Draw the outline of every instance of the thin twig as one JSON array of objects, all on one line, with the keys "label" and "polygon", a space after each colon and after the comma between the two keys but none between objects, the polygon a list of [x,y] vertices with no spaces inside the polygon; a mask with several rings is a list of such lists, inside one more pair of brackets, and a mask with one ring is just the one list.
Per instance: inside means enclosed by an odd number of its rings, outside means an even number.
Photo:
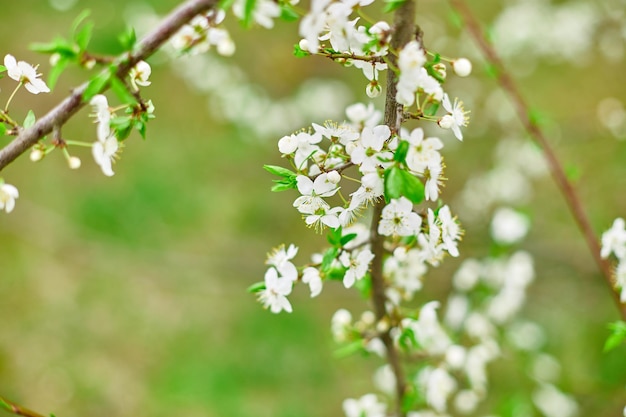
[{"label": "thin twig", "polygon": [[28,417],[44,417],[43,415],[24,407],[14,403],[0,396],[0,408],[1,408],[13,414]]},{"label": "thin twig", "polygon": [[[150,33],[141,40],[135,50],[131,53],[124,53],[115,60],[118,65],[116,76],[122,78],[126,76],[132,67],[140,61],[148,58],[176,33],[180,28],[198,14],[211,9],[217,4],[217,0],[188,0],[175,9]],[[62,126],[78,111],[86,105],[83,95],[89,83],[85,83],[73,90],[71,94],[37,121],[32,127],[22,130],[16,138],[0,150],[0,171],[26,151],[40,139],[51,132],[54,126]]]},{"label": "thin twig", "polygon": [[499,84],[512,100],[519,118],[529,134],[543,151],[553,177],[565,200],[578,226],[597,265],[602,273],[603,277],[611,292],[612,297],[622,317],[626,321],[626,304],[622,303],[613,283],[613,271],[610,263],[600,255],[601,249],[599,242],[576,191],[567,176],[560,162],[543,131],[534,121],[530,113],[529,108],[516,83],[507,71],[501,59],[484,34],[478,22],[464,0],[449,0],[451,5],[462,16],[468,31],[480,48],[488,62],[495,68]]}]

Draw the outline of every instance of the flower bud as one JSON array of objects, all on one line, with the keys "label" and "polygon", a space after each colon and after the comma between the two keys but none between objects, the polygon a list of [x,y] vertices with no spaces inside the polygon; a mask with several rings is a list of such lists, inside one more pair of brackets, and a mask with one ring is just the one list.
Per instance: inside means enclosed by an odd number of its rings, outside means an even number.
[{"label": "flower bud", "polygon": [[328,172],[327,177],[328,182],[329,182],[336,185],[337,184],[339,183],[341,179],[341,175],[336,171],[333,170],[333,171]]},{"label": "flower bud", "polygon": [[461,77],[464,77],[469,76],[472,70],[472,65],[470,61],[468,59],[464,58],[460,58],[458,59],[451,62],[451,63],[453,67],[455,74]]},{"label": "flower bud", "polygon": [[449,114],[444,116],[438,121],[439,126],[444,129],[451,129],[454,124],[454,118]]},{"label": "flower bud", "polygon": [[381,94],[382,90],[381,86],[380,86],[376,80],[372,80],[368,85],[366,88],[366,93],[368,97],[373,98],[377,97]]},{"label": "flower bud", "polygon": [[81,165],[81,160],[77,157],[73,156],[68,158],[68,164],[71,170],[72,169],[78,169]]},{"label": "flower bud", "polygon": [[309,44],[308,40],[304,39],[301,39],[299,42],[299,47],[304,51],[310,52],[309,49]]},{"label": "flower bud", "polygon": [[433,70],[437,72],[443,79],[445,79],[447,74],[445,64],[441,63],[438,63],[433,66]]},{"label": "flower bud", "polygon": [[45,154],[44,153],[41,149],[37,148],[33,148],[29,156],[31,161],[35,162],[39,161],[43,158]]}]

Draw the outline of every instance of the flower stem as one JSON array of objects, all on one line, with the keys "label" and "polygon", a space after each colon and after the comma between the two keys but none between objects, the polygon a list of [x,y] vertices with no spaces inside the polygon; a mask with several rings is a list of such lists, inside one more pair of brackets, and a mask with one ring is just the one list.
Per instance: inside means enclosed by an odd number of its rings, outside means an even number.
[{"label": "flower stem", "polygon": [[44,417],[43,415],[14,403],[0,396],[0,409],[3,409],[13,414],[28,417]]},{"label": "flower stem", "polygon": [[4,112],[7,113],[8,111],[9,106],[13,98],[22,85],[22,82],[19,82],[9,98],[5,106]]}]

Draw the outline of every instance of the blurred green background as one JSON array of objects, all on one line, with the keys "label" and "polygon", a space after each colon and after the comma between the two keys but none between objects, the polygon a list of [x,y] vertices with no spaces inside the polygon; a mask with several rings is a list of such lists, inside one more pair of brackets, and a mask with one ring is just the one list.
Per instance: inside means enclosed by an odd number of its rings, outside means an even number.
[{"label": "blurred green background", "polygon": [[[6,182],[18,186],[21,196],[13,213],[0,215],[0,318],[0,394],[39,411],[64,416],[234,416],[313,417],[341,415],[341,400],[373,391],[370,373],[381,361],[375,358],[334,359],[328,321],[337,308],[348,305],[356,315],[365,308],[358,295],[328,284],[319,299],[310,300],[305,288],[297,288],[292,299],[294,314],[273,315],[262,309],[245,289],[263,277],[265,253],[282,242],[299,244],[302,258],[323,245],[324,238],[307,229],[291,205],[294,193],[270,194],[271,179],[261,165],[281,163],[275,143],[283,134],[331,116],[342,121],[341,111],[294,126],[287,107],[269,120],[273,135],[261,135],[244,120],[252,110],[243,99],[241,108],[224,108],[227,100],[197,89],[160,55],[153,58],[153,85],[142,91],[157,107],[145,141],[132,134],[111,179],[103,176],[86,149],[73,151],[84,161],[79,171],[70,171],[59,152],[34,165],[25,155],[2,172]],[[547,351],[562,360],[561,388],[577,396],[581,416],[616,416],[626,402],[626,348],[602,354],[607,323],[618,318],[607,291],[555,186],[547,176],[522,208],[534,219],[533,231],[522,247],[535,255],[537,273],[524,314],[544,325],[548,336]],[[509,59],[530,102],[546,116],[545,126],[559,154],[572,173],[597,233],[609,227],[614,217],[625,215],[626,148],[619,122],[603,122],[597,106],[609,97],[614,108],[626,95],[625,68],[618,39],[611,56],[593,44],[570,61],[522,48]],[[493,148],[504,137],[525,137],[518,122],[508,117],[493,81],[489,79],[468,36],[455,27],[445,2],[419,1],[420,20],[427,44],[448,56],[463,55],[474,59],[474,78],[449,80],[448,92],[464,99],[473,116],[463,144],[444,133],[447,185],[442,197],[454,206],[466,229],[461,255],[484,257],[489,253],[487,212],[467,217],[453,205],[466,180],[491,168]],[[250,34],[231,21],[230,26],[239,51],[226,64],[240,66],[243,75],[266,100],[280,101],[298,93],[305,109],[310,92],[297,92],[308,76],[323,79],[339,77],[355,101],[364,99],[365,78],[355,69],[345,69],[319,58],[297,59],[290,54],[298,38],[296,25],[277,22],[277,30],[254,29]],[[117,35],[125,29],[127,18],[137,19],[135,3],[119,0],[106,2],[26,0],[2,3],[1,51],[39,65],[45,77],[49,70],[47,58],[28,51],[29,43],[49,40],[56,34],[65,36],[72,21],[83,8],[91,8],[95,26],[93,52],[118,53]],[[20,91],[11,112],[19,121],[30,107],[40,116],[86,78],[82,70],[68,69],[51,95],[32,96]],[[522,360],[509,357],[492,363],[494,392],[489,404],[497,404],[504,389],[521,390],[517,375],[526,374]],[[609,23],[596,21],[591,39],[623,24],[624,4],[617,2],[592,2]],[[430,272],[425,301],[450,289],[450,275],[460,260],[450,258],[443,268]],[[92,141],[96,135],[85,108],[62,130],[65,139]],[[481,19],[490,26],[512,2],[471,2]],[[167,13],[177,0],[142,2],[159,14]],[[2,79],[0,100],[6,100],[13,88],[13,80]],[[194,77],[210,80],[216,73],[198,71]],[[219,116],[242,113],[240,121]],[[320,106],[311,98],[310,107]]]}]

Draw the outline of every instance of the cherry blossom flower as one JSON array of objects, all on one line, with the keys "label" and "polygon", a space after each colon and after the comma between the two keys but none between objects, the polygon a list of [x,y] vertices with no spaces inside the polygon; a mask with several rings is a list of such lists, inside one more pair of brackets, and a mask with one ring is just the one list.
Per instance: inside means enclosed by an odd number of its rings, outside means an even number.
[{"label": "cherry blossom flower", "polygon": [[370,263],[374,257],[374,254],[368,249],[360,251],[346,252],[347,251],[342,252],[339,258],[342,265],[348,269],[345,273],[343,280],[343,283],[346,288],[352,287],[356,281],[362,279],[367,273]]},{"label": "cherry blossom flower", "polygon": [[14,210],[15,204],[15,200],[19,197],[19,193],[16,187],[12,185],[4,183],[2,179],[0,179],[0,210],[4,210],[7,214]]},{"label": "cherry blossom flower", "polygon": [[452,129],[453,132],[457,139],[462,140],[463,138],[462,133],[460,128],[467,126],[469,119],[461,101],[455,98],[454,105],[452,105],[447,94],[444,94],[442,104],[444,108],[449,114],[440,119],[439,124],[443,129]]},{"label": "cherry blossom flower", "polygon": [[50,90],[44,81],[39,78],[41,74],[37,74],[36,67],[34,67],[24,61],[17,61],[12,55],[7,54],[4,59],[4,66],[6,67],[8,76],[13,79],[23,84],[27,90],[33,94],[46,93],[50,92]]},{"label": "cherry blossom flower", "polygon": [[120,147],[117,138],[113,135],[111,135],[103,141],[99,140],[92,145],[92,154],[96,163],[100,166],[103,172],[107,176],[113,176],[112,164]]},{"label": "cherry blossom flower", "polygon": [[457,246],[457,242],[461,235],[461,230],[458,224],[451,214],[449,206],[445,205],[438,211],[438,219],[441,229],[441,238],[443,242],[443,247],[454,257],[459,257],[459,252]]},{"label": "cherry blossom flower", "polygon": [[383,195],[384,189],[384,183],[378,172],[372,172],[364,175],[361,179],[361,186],[356,191],[351,194],[352,200],[355,204],[357,206],[374,202]]},{"label": "cherry blossom flower", "polygon": [[146,61],[140,61],[130,70],[129,74],[130,82],[134,90],[137,91],[139,90],[139,86],[148,86],[152,83],[148,80],[151,74],[151,67]]},{"label": "cherry blossom flower", "polygon": [[292,244],[286,249],[284,244],[272,250],[268,255],[268,259],[266,260],[266,264],[275,266],[276,268],[280,269],[288,262],[296,256],[299,248]]},{"label": "cherry blossom flower", "polygon": [[318,269],[313,267],[308,267],[303,270],[302,282],[309,285],[312,299],[321,293],[323,287],[323,283]]},{"label": "cherry blossom flower", "polygon": [[382,152],[381,151],[386,140],[391,136],[391,132],[388,126],[384,125],[380,125],[373,128],[365,127],[362,132],[360,140],[356,143],[356,147],[352,151],[350,155],[353,163],[359,165],[359,170],[363,173],[375,171],[382,163],[381,159],[391,159],[391,152],[386,151]]},{"label": "cherry blossom flower", "polygon": [[625,221],[621,218],[615,219],[611,228],[603,233],[601,240],[602,244],[601,253],[602,258],[607,258],[612,252],[620,259],[626,257],[626,236]]},{"label": "cherry blossom flower", "polygon": [[328,173],[322,173],[316,177],[314,181],[308,177],[303,175],[300,175],[296,178],[298,190],[302,195],[295,200],[293,204],[301,213],[312,214],[317,212],[321,208],[327,209],[329,206],[323,199],[323,197],[329,197],[334,195],[339,189],[337,185],[328,180]]},{"label": "cherry blossom flower", "polygon": [[292,292],[293,282],[291,278],[283,276],[279,276],[276,268],[272,267],[266,271],[264,282],[265,281],[266,288],[259,292],[259,299],[263,304],[265,308],[269,307],[272,313],[278,313],[284,310],[288,312],[292,312],[292,306],[286,297]]},{"label": "cherry blossom flower", "polygon": [[358,399],[359,400],[350,398],[343,401],[343,409],[346,417],[386,417],[386,404],[379,402],[376,394],[367,394]]},{"label": "cherry blossom flower", "polygon": [[104,142],[109,138],[110,134],[110,124],[111,114],[107,99],[105,95],[97,94],[90,100],[90,104],[93,108],[94,112],[92,115],[96,117],[97,129],[97,137],[99,141]]},{"label": "cherry blossom flower", "polygon": [[421,217],[416,213],[412,211],[412,202],[405,197],[400,197],[400,199],[392,199],[383,209],[377,232],[385,236],[390,236],[394,235],[403,236],[413,236],[419,234],[421,223]]},{"label": "cherry blossom flower", "polygon": [[407,140],[410,145],[407,155],[406,160],[407,165],[411,171],[418,173],[423,173],[427,167],[434,166],[441,166],[442,158],[438,150],[443,149],[443,144],[439,138],[431,137],[424,139],[424,132],[422,128],[417,128],[410,132],[404,129],[401,130],[401,138]]}]

